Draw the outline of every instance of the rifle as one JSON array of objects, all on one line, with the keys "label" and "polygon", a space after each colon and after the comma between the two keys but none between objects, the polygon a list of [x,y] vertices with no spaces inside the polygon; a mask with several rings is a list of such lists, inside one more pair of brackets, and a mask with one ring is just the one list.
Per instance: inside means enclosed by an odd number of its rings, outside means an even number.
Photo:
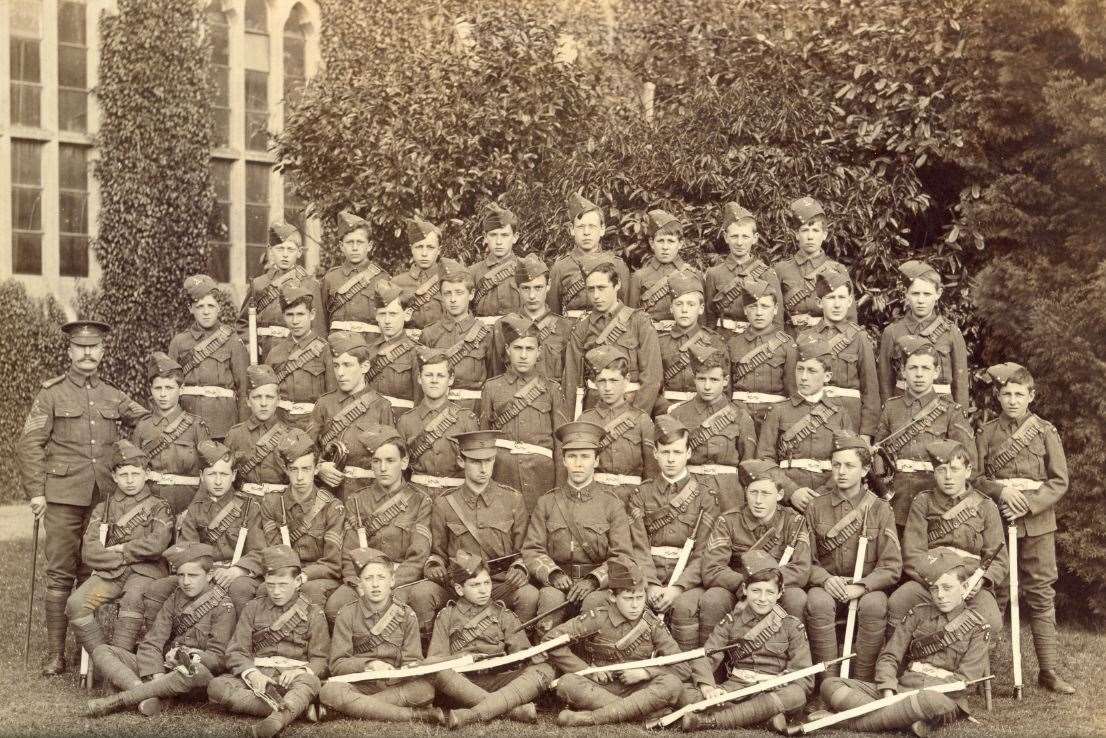
[{"label": "rifle", "polygon": [[573,639],[567,634],[562,634],[554,638],[522,650],[510,654],[493,656],[489,658],[483,658],[471,664],[459,666],[454,670],[460,673],[493,669],[530,658],[568,643]]},{"label": "rifle", "polygon": [[403,678],[427,675],[472,664],[477,660],[478,656],[474,654],[465,654],[455,657],[434,661],[425,661],[419,665],[376,671],[371,670],[356,673],[330,677],[327,681],[344,683]]},{"label": "rifle", "polygon": [[251,305],[247,308],[248,322],[248,329],[249,357],[251,366],[259,364],[258,349],[257,316],[257,310],[255,306]]},{"label": "rifle", "polygon": [[569,606],[572,602],[566,599],[565,601],[558,605],[538,614],[521,624],[521,630],[527,630],[548,616],[553,614]]},{"label": "rifle", "polygon": [[280,527],[280,532],[282,544],[287,546],[291,546],[289,529],[287,523],[286,505],[285,502],[284,495],[281,495],[282,517],[282,524]]},{"label": "rifle", "polygon": [[[521,555],[520,552],[515,552],[491,559],[486,560],[486,564],[490,567],[493,563],[497,563],[517,558]],[[398,589],[415,585],[422,582],[431,581],[428,577],[424,577],[417,580],[396,586],[394,589]]]},{"label": "rifle", "polygon": [[[868,540],[865,534],[866,520],[869,508],[866,508],[862,518],[862,522],[858,539],[856,559],[852,579],[852,584],[857,584],[862,577]],[[843,645],[843,652],[849,653],[853,644],[859,600],[861,598],[855,598],[850,601],[846,622]],[[844,660],[840,670],[841,678],[847,679],[849,675],[850,660]]]},{"label": "rifle", "polygon": [[31,639],[31,631],[36,583],[38,550],[41,522],[39,517],[35,515],[32,540],[30,576],[27,621],[24,652],[24,658],[25,666],[28,665]]},{"label": "rifle", "polygon": [[701,508],[691,534],[685,542],[682,548],[672,571],[668,584],[669,587],[674,586],[686,568],[689,559],[696,542],[698,531],[703,519],[704,513],[703,509]]},{"label": "rifle", "polygon": [[1018,700],[1022,700],[1023,680],[1021,659],[1019,590],[1018,569],[1018,534],[1016,522],[1011,522],[1008,526],[1008,548],[1010,561],[1009,586],[1012,662],[1014,686],[1014,697]]},{"label": "rifle", "polygon": [[231,561],[232,566],[236,565],[243,554],[248,532],[247,521],[251,500],[247,499],[243,513],[242,525],[240,527]]},{"label": "rifle", "polygon": [[796,530],[791,540],[784,550],[778,564],[778,568],[781,568],[787,565],[794,554],[794,552],[803,529],[801,524]]}]

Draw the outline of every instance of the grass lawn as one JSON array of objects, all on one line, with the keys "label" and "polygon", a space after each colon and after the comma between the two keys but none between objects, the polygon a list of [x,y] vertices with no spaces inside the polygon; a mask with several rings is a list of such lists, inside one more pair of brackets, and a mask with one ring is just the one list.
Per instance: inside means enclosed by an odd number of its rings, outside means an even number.
[{"label": "grass lawn", "polygon": [[[38,675],[37,666],[44,644],[41,605],[42,582],[40,578],[32,639],[32,669],[24,668],[22,655],[28,583],[29,539],[0,544],[0,675],[0,735],[115,736],[210,736],[243,735],[253,719],[228,716],[215,709],[196,704],[175,705],[153,720],[134,713],[121,713],[95,721],[82,718],[79,712],[90,695],[77,687],[75,675],[46,680]],[[1036,661],[1026,628],[1023,646],[1026,680],[1025,700],[1016,702],[1009,698],[1012,682],[1006,648],[995,656],[995,710],[987,714],[979,697],[972,697],[979,726],[963,721],[940,732],[941,737],[966,738],[977,736],[1045,736],[1106,735],[1106,668],[1106,636],[1067,628],[1061,632],[1063,672],[1080,691],[1073,699],[1054,696],[1035,687]],[[416,724],[366,724],[358,721],[332,720],[319,727],[303,722],[294,724],[282,735],[297,736],[321,735],[360,736],[370,733],[381,738],[412,736],[447,735],[448,730]],[[535,727],[502,721],[458,731],[465,735],[509,738],[532,738],[565,731],[554,724],[551,715],[545,715]],[[651,732],[639,727],[613,726],[605,731],[622,736],[641,736]],[[581,736],[596,735],[598,728],[569,730]],[[770,731],[749,731],[749,735],[772,736]],[[727,733],[716,731],[702,735],[719,738]],[[826,736],[843,736],[845,732],[825,732]]]}]

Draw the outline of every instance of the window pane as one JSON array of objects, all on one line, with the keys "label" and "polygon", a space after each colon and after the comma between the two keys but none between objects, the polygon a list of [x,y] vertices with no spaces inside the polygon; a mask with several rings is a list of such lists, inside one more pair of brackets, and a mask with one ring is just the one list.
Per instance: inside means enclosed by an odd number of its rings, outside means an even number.
[{"label": "window pane", "polygon": [[71,277],[87,277],[89,260],[89,240],[87,236],[77,235],[61,235],[59,245],[59,270],[60,276]]},{"label": "window pane", "polygon": [[63,87],[68,87],[84,89],[87,87],[86,64],[87,57],[86,48],[82,46],[59,45],[58,50],[58,84]]},{"label": "window pane", "polygon": [[85,8],[83,2],[75,2],[71,0],[62,0],[58,7],[58,42],[63,43],[71,43],[84,45],[86,41]]},{"label": "window pane", "polygon": [[268,77],[267,73],[247,70],[245,74],[246,109],[254,111],[267,111],[268,102],[267,99],[267,87]]},{"label": "window pane", "polygon": [[306,72],[305,55],[305,41],[302,34],[290,34],[286,32],[284,38],[284,55],[283,62],[285,75],[300,78],[304,77]]},{"label": "window pane", "polygon": [[258,260],[263,259],[267,245],[267,236],[269,221],[269,178],[271,167],[266,164],[246,163],[246,270],[249,275],[255,276],[264,270]]},{"label": "window pane", "polygon": [[82,90],[74,90],[60,89],[59,94],[59,125],[61,130],[68,131],[84,132],[87,127],[87,101],[88,93]]},{"label": "window pane", "polygon": [[87,190],[87,149],[81,146],[61,144],[59,148],[59,186],[64,189]]},{"label": "window pane", "polygon": [[11,79],[20,81],[36,83],[41,82],[40,52],[40,42],[36,40],[11,37],[10,47]]},{"label": "window pane", "polygon": [[35,127],[40,126],[41,120],[40,87],[12,82],[11,87],[11,119],[13,124]]},{"label": "window pane", "polygon": [[267,9],[265,0],[246,0],[244,11],[244,25],[247,31],[253,30],[255,31],[266,32],[267,28]]},{"label": "window pane", "polygon": [[209,244],[211,249],[208,262],[208,270],[212,277],[221,282],[230,282],[230,184],[231,162],[213,159],[210,163],[211,178],[216,197],[216,203],[212,210],[209,226]]},{"label": "window pane", "polygon": [[38,275],[42,274],[41,257],[41,234],[14,232],[13,272],[20,274]]},{"label": "window pane", "polygon": [[248,163],[246,167],[246,199],[248,203],[257,204],[267,204],[269,197],[269,178],[271,167],[267,164],[260,164]]},{"label": "window pane", "polygon": [[31,141],[13,140],[11,144],[12,152],[12,184],[35,185],[41,185],[42,178],[41,167],[41,144]]},{"label": "window pane", "polygon": [[245,118],[247,140],[246,145],[248,150],[253,151],[267,151],[268,135],[267,131],[268,117],[267,113],[255,113],[247,112]]},{"label": "window pane", "polygon": [[12,187],[12,206],[13,228],[17,230],[37,231],[41,230],[41,188],[21,187]]},{"label": "window pane", "polygon": [[256,244],[267,244],[268,216],[268,205],[247,205],[246,210],[246,239],[247,243]]},{"label": "window pane", "polygon": [[10,27],[12,35],[35,37],[41,37],[41,23],[42,5],[41,0],[14,0],[11,4]]},{"label": "window pane", "polygon": [[78,234],[87,233],[87,193],[76,191],[60,191],[59,196],[59,207],[60,231],[64,233],[74,233]]},{"label": "window pane", "polygon": [[248,32],[245,36],[245,66],[247,70],[253,70],[265,72],[269,71],[269,40],[267,36]]},{"label": "window pane", "polygon": [[207,273],[219,282],[230,282],[230,249],[228,243],[218,243],[213,241],[211,244],[211,250],[209,254],[207,269]]},{"label": "window pane", "polygon": [[214,108],[213,112],[215,124],[215,138],[214,142],[216,146],[229,146],[230,116],[230,110],[225,108]]}]

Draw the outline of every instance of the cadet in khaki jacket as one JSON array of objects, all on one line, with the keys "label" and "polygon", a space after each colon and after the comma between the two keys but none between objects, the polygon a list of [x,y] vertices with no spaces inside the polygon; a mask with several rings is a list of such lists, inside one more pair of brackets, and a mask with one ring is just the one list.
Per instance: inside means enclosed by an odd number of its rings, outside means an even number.
[{"label": "cadet in khaki jacket", "polygon": [[594,665],[601,666],[678,653],[680,649],[661,620],[646,609],[646,580],[639,567],[632,560],[616,558],[609,563],[609,593],[607,604],[587,611],[550,631],[543,640],[555,638],[563,633],[571,636],[573,642],[550,651],[550,659],[562,674],[557,685],[557,695],[574,709],[563,709],[556,718],[559,726],[579,726],[642,721],[656,711],[675,706],[680,698],[682,681],[691,672],[688,664],[631,669],[580,676],[574,673]]},{"label": "cadet in khaki jacket", "polygon": [[374,325],[379,326],[380,336],[372,342],[374,355],[369,369],[365,376],[367,384],[382,395],[392,408],[393,416],[397,422],[403,414],[414,407],[415,401],[419,398],[417,368],[417,344],[405,333],[404,324],[411,318],[412,312],[410,305],[412,294],[395,286],[390,280],[381,280],[376,283],[372,300]]},{"label": "cadet in khaki jacket", "polygon": [[486,254],[485,258],[472,266],[474,292],[471,304],[473,313],[485,324],[492,325],[500,318],[509,313],[518,310],[521,302],[516,283],[514,279],[519,259],[514,250],[519,237],[519,224],[517,216],[511,211],[500,206],[494,202],[489,202],[482,213],[481,226]]},{"label": "cadet in khaki jacket", "polygon": [[424,328],[419,340],[422,345],[442,349],[445,353],[455,376],[454,386],[450,391],[450,399],[475,410],[481,397],[482,388],[489,375],[491,365],[492,331],[489,325],[476,319],[471,310],[471,300],[474,288],[472,274],[464,268],[455,268],[441,274],[440,295],[444,313],[441,319]]},{"label": "cadet in khaki jacket", "polygon": [[538,613],[549,613],[537,626],[537,634],[564,620],[563,609],[551,611],[567,602],[574,608],[590,609],[592,603],[601,604],[606,596],[609,560],[619,555],[630,560],[634,555],[629,522],[624,503],[611,493],[610,488],[594,482],[596,455],[603,433],[602,426],[575,420],[555,430],[564,454],[567,482],[542,496],[531,516],[523,547],[523,560],[534,584],[540,588]]},{"label": "cadet in khaki jacket", "polygon": [[433,224],[416,217],[405,221],[405,233],[410,247],[411,265],[409,269],[392,276],[393,285],[412,294],[410,305],[412,312],[408,334],[413,340],[418,340],[422,329],[444,317],[440,294],[440,276],[446,272],[464,267],[455,260],[440,257],[441,249],[440,242],[441,230]]},{"label": "cadet in khaki jacket", "polygon": [[104,642],[101,626],[94,616],[98,608],[119,599],[119,609],[111,644],[132,652],[143,621],[143,597],[146,589],[167,573],[161,554],[172,542],[174,517],[167,503],[150,492],[145,482],[148,459],[140,449],[125,439],[116,442],[112,459],[112,472],[116,487],[92,512],[83,540],[82,559],[92,573],[69,597],[66,604],[66,616],[76,632],[81,646],[90,654]]},{"label": "cadet in khaki jacket", "polygon": [[326,677],[330,638],[325,617],[321,608],[308,602],[299,592],[302,583],[300,561],[295,551],[284,544],[265,548],[260,556],[265,572],[264,595],[251,601],[242,612],[228,647],[225,661],[229,673],[212,679],[208,688],[209,699],[231,711],[263,718],[251,728],[251,735],[260,738],[271,738],[302,714],[320,693],[320,678]]},{"label": "cadet in khaki jacket", "polygon": [[[830,661],[839,655],[834,622],[852,600],[859,599],[857,611],[854,672],[858,679],[871,679],[887,626],[887,594],[899,580],[902,570],[902,555],[889,503],[873,495],[862,483],[871,466],[871,450],[862,437],[848,433],[838,433],[834,439],[832,483],[820,489],[805,511],[813,555],[805,618],[814,662]],[[860,582],[852,582],[860,535],[868,539]]]},{"label": "cadet in khaki jacket", "polygon": [[[803,624],[799,618],[790,614],[778,604],[784,587],[782,574],[775,558],[758,548],[742,553],[740,560],[744,580],[740,588],[742,604],[725,616],[703,644],[708,651],[736,643],[736,648],[719,651],[693,662],[692,680],[699,691],[685,690],[684,703],[690,703],[746,687],[762,676],[772,677],[811,666],[810,650]],[[692,712],[683,717],[682,727],[685,732],[694,730],[754,727],[771,718],[772,727],[781,733],[786,726],[786,714],[804,706],[814,685],[814,677],[808,677],[744,700],[704,712]],[[714,674],[722,660],[726,662],[724,683],[717,685]]]},{"label": "cadet in khaki jacket", "polygon": [[305,431],[309,429],[315,402],[323,395],[336,389],[333,355],[326,340],[313,332],[312,327],[318,307],[314,302],[316,296],[301,286],[287,285],[280,290],[280,302],[288,335],[274,340],[264,358],[264,363],[273,367],[280,387],[281,399],[279,403],[282,418],[288,425]]},{"label": "cadet in khaki jacket", "polygon": [[[501,601],[493,601],[493,585],[487,562],[461,548],[450,561],[450,579],[456,599],[449,601],[437,616],[428,654],[431,659],[449,658],[468,653],[484,655],[510,654],[529,648],[531,644],[516,615]],[[435,674],[436,691],[465,707],[449,712],[448,723],[452,730],[473,722],[485,722],[501,715],[520,722],[535,723],[537,716],[533,700],[546,689],[555,676],[554,668],[540,656],[533,661],[520,661],[505,670],[460,674],[450,668]]]},{"label": "cadet in khaki jacket", "polygon": [[550,290],[549,268],[543,260],[531,253],[518,261],[515,269],[514,280],[521,301],[518,309],[498,321],[493,328],[492,375],[501,374],[508,365],[503,330],[506,318],[526,318],[535,324],[538,332],[540,354],[535,371],[542,376],[562,382],[566,349],[573,322],[547,308],[546,298]]},{"label": "cadet in khaki jacket", "polygon": [[[629,510],[639,562],[646,577],[649,604],[656,613],[671,612],[670,626],[673,636],[682,649],[689,650],[699,645],[699,624],[697,616],[703,592],[701,558],[708,536],[718,514],[718,487],[713,477],[692,475],[687,468],[690,456],[688,428],[669,415],[658,416],[655,455],[660,473],[645,482],[630,496]],[[682,572],[675,571],[684,549],[689,543],[691,547]]]},{"label": "cadet in khaki jacket", "polygon": [[278,417],[279,387],[275,372],[267,364],[251,365],[248,370],[249,390],[247,402],[250,412],[250,417],[230,429],[225,440],[226,445],[235,455],[237,462],[235,466],[236,480],[245,493],[263,497],[266,493],[283,491],[286,486],[284,470],[278,451],[280,444],[291,429]]},{"label": "cadet in khaki jacket", "polygon": [[734,400],[743,403],[751,415],[758,431],[772,406],[782,403],[795,394],[795,367],[797,355],[794,339],[777,325],[775,317],[780,314],[780,305],[768,282],[757,280],[743,282],[741,289],[745,302],[745,314],[748,324],[744,331],[729,336],[726,344],[732,367],[731,380]]},{"label": "cadet in khaki jacket", "polygon": [[497,430],[500,434],[495,466],[495,480],[522,493],[528,511],[534,508],[540,495],[563,480],[563,467],[553,434],[553,430],[569,420],[563,390],[559,382],[536,371],[540,352],[540,331],[536,324],[520,316],[506,316],[499,323],[509,367],[504,373],[488,380],[483,389],[479,410],[481,428]]},{"label": "cadet in khaki jacket", "polygon": [[642,310],[653,322],[654,327],[658,333],[672,328],[671,303],[675,296],[672,290],[671,280],[675,278],[690,277],[701,283],[702,278],[698,271],[678,255],[683,245],[682,235],[683,225],[676,217],[661,209],[654,209],[646,213],[645,226],[652,253],[638,269],[634,270],[630,277],[629,290],[626,302],[629,306]]},{"label": "cadet in khaki jacket", "polygon": [[496,431],[475,431],[455,436],[464,476],[463,484],[434,499],[430,520],[432,539],[432,553],[427,559],[423,570],[427,578],[439,585],[433,601],[432,612],[436,612],[448,598],[450,585],[445,563],[462,551],[474,552],[487,560],[494,587],[492,593],[493,599],[505,601],[520,620],[530,620],[537,613],[538,589],[529,582],[529,574],[521,555],[529,516],[524,500],[517,490],[497,482],[493,478],[499,435]]},{"label": "cadet in khaki jacket", "polygon": [[602,251],[601,240],[605,232],[605,222],[603,213],[599,206],[574,192],[565,200],[569,219],[567,227],[575,246],[564,255],[556,259],[549,273],[549,290],[547,298],[549,309],[575,323],[585,317],[592,306],[589,300],[585,280],[591,267],[603,261],[612,264],[618,277],[618,289],[619,299],[626,301],[630,280],[629,271],[624,261],[613,253]]},{"label": "cadet in khaki jacket", "polygon": [[48,677],[66,672],[64,653],[67,627],[65,607],[76,577],[81,556],[82,536],[91,507],[114,489],[110,466],[113,444],[121,436],[120,419],[132,423],[148,414],[145,408],[99,378],[97,372],[104,354],[103,337],[111,329],[107,324],[91,321],[74,321],[61,327],[69,338],[68,352],[70,367],[66,374],[44,381],[25,420],[15,451],[24,493],[33,514],[44,521],[47,532],[45,545],[46,571],[45,611],[47,631],[47,649],[41,673]]},{"label": "cadet in khaki jacket", "polygon": [[803,516],[782,505],[783,491],[780,481],[782,472],[774,462],[751,459],[741,462],[740,467],[746,494],[745,504],[740,508],[723,511],[713,527],[701,558],[703,586],[706,590],[701,600],[699,619],[700,641],[704,642],[724,616],[734,608],[738,599],[737,594],[747,579],[741,557],[750,550],[761,551],[773,557],[782,577],[778,601],[783,610],[799,619],[804,616],[807,597],[805,590],[810,576],[811,562],[809,533]]},{"label": "cadet in khaki jacket", "polygon": [[321,303],[314,307],[322,312],[328,332],[341,331],[369,334],[377,333],[373,324],[374,312],[372,301],[378,282],[388,278],[388,274],[368,257],[370,224],[362,218],[347,211],[341,211],[337,223],[343,263],[329,269],[320,281]]},{"label": "cadet in khaki jacket", "polygon": [[[941,548],[929,554],[922,573],[933,595],[933,602],[919,605],[907,614],[879,655],[873,680],[825,678],[820,690],[823,702],[837,712],[857,708],[893,694],[959,680],[971,681],[989,674],[990,631],[984,618],[964,600],[967,594],[966,581],[975,565],[964,560],[953,550]],[[966,711],[963,698],[954,701],[949,695],[924,689],[915,696],[841,723],[842,728],[855,731],[909,731],[918,736],[929,735],[932,729],[955,720]],[[829,714],[816,712],[809,716],[813,720]]]},{"label": "cadet in khaki jacket", "polygon": [[[1068,490],[1069,479],[1065,453],[1056,427],[1029,410],[1035,396],[1035,382],[1028,370],[1013,362],[991,366],[987,371],[994,384],[1002,411],[1000,417],[984,425],[977,437],[977,450],[980,468],[977,488],[995,501],[1008,524],[1016,526],[1018,539],[1018,577],[1039,663],[1038,681],[1043,686],[1058,693],[1071,694],[1075,690],[1055,672],[1059,660],[1055,617],[1054,586],[1057,576],[1055,548],[1056,517],[1055,506]],[[1000,602],[1005,605],[1005,588],[1000,588]]]},{"label": "cadet in khaki jacket", "polygon": [[900,354],[904,357],[902,372],[906,386],[902,394],[886,400],[876,433],[877,442],[883,452],[895,458],[894,476],[891,484],[892,496],[891,501],[900,531],[905,524],[915,495],[932,486],[932,465],[925,450],[930,443],[945,439],[960,443],[967,452],[969,466],[976,467],[974,433],[965,416],[964,410],[947,395],[939,395],[932,390],[938,369],[937,352],[932,346],[913,336],[902,336],[899,341]]},{"label": "cadet in khaki jacket", "polygon": [[680,272],[672,275],[668,282],[672,323],[658,333],[663,366],[662,393],[658,398],[653,410],[654,415],[666,410],[670,412],[680,404],[692,400],[695,396],[694,357],[705,355],[715,350],[725,352],[725,340],[713,330],[701,326],[700,321],[703,314],[703,287],[701,278],[696,274],[688,272]]},{"label": "cadet in khaki jacket", "polygon": [[184,411],[179,404],[180,391],[183,385],[183,376],[180,365],[163,352],[153,352],[148,357],[147,369],[153,413],[137,422],[130,440],[145,452],[149,460],[148,481],[155,494],[168,502],[175,516],[179,516],[187,507],[197,492],[199,464],[197,445],[210,437],[206,422],[200,417]]},{"label": "cadet in khaki jacket", "polygon": [[[422,660],[418,620],[413,610],[393,597],[393,560],[375,548],[359,548],[351,552],[351,561],[357,576],[358,599],[345,605],[335,622],[329,657],[329,670],[334,677],[369,671],[384,671],[415,665]],[[416,720],[444,725],[444,714],[440,708],[429,706],[434,697],[434,684],[429,678],[408,678],[345,683],[330,680],[322,688],[320,699],[326,707],[352,717],[374,720],[400,722]]]},{"label": "cadet in khaki jacket", "polygon": [[[721,232],[729,251],[728,256],[720,263],[707,269],[705,276],[706,325],[724,330],[726,336],[740,334],[749,328],[748,309],[751,300],[757,300],[745,287],[751,283],[762,282],[766,284],[765,294],[773,295],[775,306],[782,306],[783,300],[779,279],[774,269],[754,254],[753,249],[758,245],[759,237],[755,216],[736,202],[726,202],[722,209]],[[782,309],[773,314],[772,323],[778,330],[783,328]]]},{"label": "cadet in khaki jacket", "polygon": [[91,654],[96,667],[119,692],[108,697],[89,701],[85,710],[86,717],[99,717],[131,705],[138,705],[138,711],[147,716],[157,715],[162,707],[160,698],[173,698],[198,691],[205,695],[210,681],[224,670],[224,654],[236,624],[235,610],[224,590],[212,583],[212,566],[217,553],[211,546],[201,543],[184,543],[168,548],[163,555],[177,573],[176,587],[157,616],[135,654],[115,646],[101,645]]}]

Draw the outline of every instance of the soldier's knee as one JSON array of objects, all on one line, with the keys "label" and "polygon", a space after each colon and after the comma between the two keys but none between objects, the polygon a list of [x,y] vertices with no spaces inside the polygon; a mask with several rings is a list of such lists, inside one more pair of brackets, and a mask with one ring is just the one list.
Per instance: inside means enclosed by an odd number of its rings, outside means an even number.
[{"label": "soldier's knee", "polygon": [[821,697],[824,702],[829,703],[830,698],[839,690],[847,686],[845,680],[836,676],[830,676],[823,679],[819,692]]},{"label": "soldier's knee", "polygon": [[66,602],[66,606],[65,610],[67,619],[71,622],[94,614],[94,608],[90,607],[88,599],[82,588],[78,588],[69,597]]},{"label": "soldier's knee", "polygon": [[587,678],[573,674],[564,674],[558,680],[556,688],[556,693],[559,699],[563,701],[570,702],[574,701],[574,696],[589,686],[590,682]]},{"label": "soldier's knee", "polygon": [[701,589],[694,588],[684,592],[676,598],[672,605],[673,617],[678,619],[689,620],[695,619],[700,609],[700,604],[703,592]]},{"label": "soldier's knee", "polygon": [[828,619],[832,620],[836,610],[836,602],[829,594],[826,590],[820,587],[814,587],[807,591],[806,596],[805,615],[806,619],[818,621]]},{"label": "soldier's knee", "polygon": [[347,701],[353,689],[349,684],[329,681],[322,685],[319,691],[319,699],[325,706],[334,707],[340,705]]},{"label": "soldier's knee", "polygon": [[664,693],[674,699],[678,697],[682,690],[682,682],[678,676],[669,673],[665,673],[653,678],[652,684]]},{"label": "soldier's knee", "polygon": [[786,587],[780,599],[780,605],[787,613],[795,617],[802,618],[804,614],[807,600],[807,593],[798,587]]},{"label": "soldier's knee", "polygon": [[776,690],[775,693],[784,707],[784,710],[789,712],[800,708],[807,702],[807,694],[803,687],[796,684],[788,684]]},{"label": "soldier's knee", "polygon": [[214,678],[209,682],[207,691],[209,700],[218,704],[225,705],[229,703],[231,693],[233,692],[237,678],[227,675]]},{"label": "soldier's knee", "polygon": [[516,609],[531,609],[537,606],[539,601],[539,590],[531,584],[525,584],[516,590],[513,596],[513,599]]},{"label": "soldier's knee", "polygon": [[581,603],[581,610],[584,611],[592,610],[608,604],[610,594],[610,590],[604,589],[598,589],[584,597]]},{"label": "soldier's knee", "polygon": [[700,597],[699,606],[700,612],[705,614],[712,618],[721,619],[728,611],[732,609],[735,603],[735,598],[733,594],[725,588],[719,587],[712,587],[704,592]]},{"label": "soldier's knee", "polygon": [[308,671],[307,673],[303,673],[296,677],[295,682],[305,686],[317,694],[321,687],[321,681],[318,676]]},{"label": "soldier's knee", "polygon": [[858,604],[858,617],[868,620],[885,620],[887,616],[887,611],[888,599],[885,592],[868,592],[861,597]]}]

